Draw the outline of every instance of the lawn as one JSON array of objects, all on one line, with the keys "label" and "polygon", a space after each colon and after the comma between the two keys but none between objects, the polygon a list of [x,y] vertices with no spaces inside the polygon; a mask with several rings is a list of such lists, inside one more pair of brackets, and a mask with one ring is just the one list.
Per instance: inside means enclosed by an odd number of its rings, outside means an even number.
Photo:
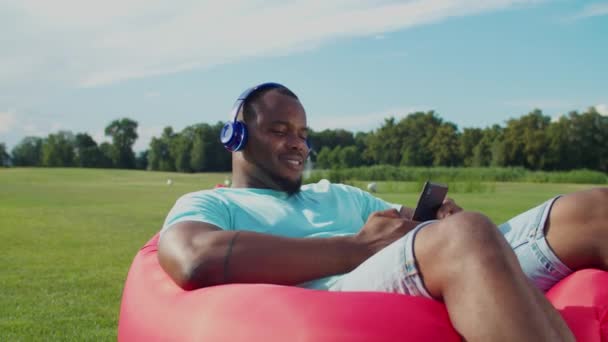
[{"label": "lawn", "polygon": [[[17,169],[0,169],[0,341],[69,340],[115,340],[121,294],[129,266],[136,252],[160,227],[167,212],[182,193],[208,188],[224,181],[226,174],[185,174],[114,170],[56,169]],[[499,222],[554,195],[588,187],[583,185],[549,184],[494,183],[475,191],[459,191],[459,186],[454,186],[450,196],[466,209],[484,212],[494,220]],[[414,205],[418,195],[418,184],[393,183],[380,184],[378,196],[390,201]],[[167,184],[168,177],[174,181],[172,185]],[[365,183],[359,182],[354,185],[364,187]]]}]

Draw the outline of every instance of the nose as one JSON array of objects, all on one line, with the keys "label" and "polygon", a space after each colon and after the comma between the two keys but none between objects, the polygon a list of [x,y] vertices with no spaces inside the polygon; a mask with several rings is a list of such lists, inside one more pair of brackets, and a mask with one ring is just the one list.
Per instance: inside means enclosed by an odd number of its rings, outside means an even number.
[{"label": "nose", "polygon": [[309,152],[308,145],[306,141],[306,140],[301,138],[298,134],[289,134],[289,136],[287,140],[288,148],[292,149],[296,149],[302,151],[306,156]]}]

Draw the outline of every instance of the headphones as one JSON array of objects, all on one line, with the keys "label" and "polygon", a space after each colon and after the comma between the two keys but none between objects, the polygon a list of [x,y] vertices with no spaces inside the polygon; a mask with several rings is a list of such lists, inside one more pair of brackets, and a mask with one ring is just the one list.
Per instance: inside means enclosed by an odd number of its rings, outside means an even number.
[{"label": "headphones", "polygon": [[[278,88],[287,88],[279,83],[267,82],[252,87],[245,90],[237,99],[234,104],[230,113],[230,117],[233,117],[233,120],[226,123],[223,127],[220,133],[220,141],[228,151],[233,152],[241,151],[244,147],[247,141],[248,134],[246,124],[241,121],[237,121],[238,113],[252,95],[260,91]],[[309,152],[310,150],[310,145],[307,138],[306,142]]]}]

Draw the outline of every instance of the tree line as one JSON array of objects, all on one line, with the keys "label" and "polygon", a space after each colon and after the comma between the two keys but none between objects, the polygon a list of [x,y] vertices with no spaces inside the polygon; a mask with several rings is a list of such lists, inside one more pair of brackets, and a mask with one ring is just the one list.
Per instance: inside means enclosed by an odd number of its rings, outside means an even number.
[{"label": "tree line", "polygon": [[[608,117],[602,116],[592,107],[583,113],[573,111],[554,120],[537,109],[521,117],[508,120],[503,126],[497,124],[484,128],[465,128],[460,130],[456,124],[444,120],[434,111],[412,113],[399,120],[392,117],[385,119],[381,127],[373,131],[355,133],[342,129],[330,129],[309,132],[309,139],[313,149],[310,157],[316,168],[327,169],[351,168],[370,165],[468,167],[505,167],[518,166],[533,170],[561,170],[584,169],[608,172]],[[94,167],[186,172],[224,172],[231,170],[231,157],[219,141],[218,135],[223,123],[210,124],[204,123],[191,125],[176,133],[170,126],[164,128],[161,136],[152,138],[147,150],[135,154],[132,147],[137,139],[137,122],[127,118],[111,121],[104,132],[113,142],[97,144],[88,133],[74,134],[68,131],[53,133],[44,138],[26,137],[8,153],[4,144],[0,144],[0,163],[4,166]]]}]

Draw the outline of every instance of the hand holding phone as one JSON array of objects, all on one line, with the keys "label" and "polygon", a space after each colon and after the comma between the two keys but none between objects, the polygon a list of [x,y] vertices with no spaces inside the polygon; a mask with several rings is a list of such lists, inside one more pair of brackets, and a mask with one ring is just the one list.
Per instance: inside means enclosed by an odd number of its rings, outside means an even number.
[{"label": "hand holding phone", "polygon": [[427,181],[424,185],[418,202],[412,218],[415,221],[425,221],[437,219],[437,211],[441,206],[447,194],[448,189],[447,185],[440,184]]}]

